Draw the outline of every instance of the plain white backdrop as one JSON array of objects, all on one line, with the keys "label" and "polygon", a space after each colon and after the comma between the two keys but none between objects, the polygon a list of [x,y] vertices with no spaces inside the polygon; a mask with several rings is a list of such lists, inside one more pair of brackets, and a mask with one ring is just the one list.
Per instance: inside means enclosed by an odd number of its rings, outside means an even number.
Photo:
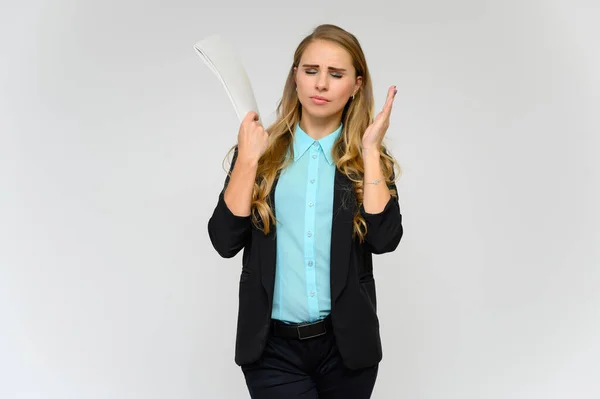
[{"label": "plain white backdrop", "polygon": [[221,259],[210,245],[206,227],[226,175],[221,162],[235,141],[239,124],[223,88],[193,50],[193,43],[213,33],[224,34],[238,47],[263,112],[274,111],[297,43],[319,23],[334,23],[354,33],[362,44],[373,76],[377,109],[382,107],[389,84],[399,86],[386,142],[404,170],[398,184],[405,234],[396,252],[374,258],[384,355],[373,398],[448,399],[590,399],[600,397],[600,303],[599,120],[600,58],[597,44],[599,7],[596,1],[421,1],[317,2],[95,1],[56,0],[3,4],[0,19],[0,393],[2,399],[135,399],[248,398],[242,373],[233,361],[241,253],[233,259]]}]

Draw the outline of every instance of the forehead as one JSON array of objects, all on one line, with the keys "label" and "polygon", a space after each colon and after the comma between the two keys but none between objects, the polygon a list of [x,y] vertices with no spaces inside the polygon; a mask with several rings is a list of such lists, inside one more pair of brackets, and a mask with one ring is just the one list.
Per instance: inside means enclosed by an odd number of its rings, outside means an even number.
[{"label": "forehead", "polygon": [[315,40],[308,45],[301,56],[300,65],[305,64],[317,64],[325,68],[329,66],[350,69],[353,65],[351,56],[345,49],[336,43],[324,40]]}]

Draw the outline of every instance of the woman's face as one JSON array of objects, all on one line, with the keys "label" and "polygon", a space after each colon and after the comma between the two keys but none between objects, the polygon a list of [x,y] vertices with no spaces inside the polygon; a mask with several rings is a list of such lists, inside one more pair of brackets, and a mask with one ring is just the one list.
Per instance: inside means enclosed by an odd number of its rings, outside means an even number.
[{"label": "woman's face", "polygon": [[298,97],[303,109],[303,113],[319,119],[335,117],[340,117],[347,102],[358,89],[362,81],[362,77],[355,77],[355,71],[350,54],[342,47],[335,43],[323,40],[316,40],[309,44],[303,53],[298,66],[294,68]]}]

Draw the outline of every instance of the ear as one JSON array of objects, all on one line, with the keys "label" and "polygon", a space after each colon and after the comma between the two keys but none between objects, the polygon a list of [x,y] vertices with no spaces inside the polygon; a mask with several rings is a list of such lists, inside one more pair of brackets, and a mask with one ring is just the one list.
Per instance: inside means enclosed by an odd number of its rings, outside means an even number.
[{"label": "ear", "polygon": [[363,81],[362,76],[357,76],[355,84],[353,94],[354,95],[358,92],[361,86]]},{"label": "ear", "polygon": [[297,77],[297,67],[294,66],[293,68],[294,82],[297,86],[296,75]]}]

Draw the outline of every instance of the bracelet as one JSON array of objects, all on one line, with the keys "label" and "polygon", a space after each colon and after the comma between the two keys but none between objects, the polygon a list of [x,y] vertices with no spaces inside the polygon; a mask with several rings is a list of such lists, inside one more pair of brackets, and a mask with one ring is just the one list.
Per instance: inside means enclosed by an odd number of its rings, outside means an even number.
[{"label": "bracelet", "polygon": [[377,179],[377,180],[370,182],[365,182],[365,184],[374,184],[376,185],[384,179]]}]

